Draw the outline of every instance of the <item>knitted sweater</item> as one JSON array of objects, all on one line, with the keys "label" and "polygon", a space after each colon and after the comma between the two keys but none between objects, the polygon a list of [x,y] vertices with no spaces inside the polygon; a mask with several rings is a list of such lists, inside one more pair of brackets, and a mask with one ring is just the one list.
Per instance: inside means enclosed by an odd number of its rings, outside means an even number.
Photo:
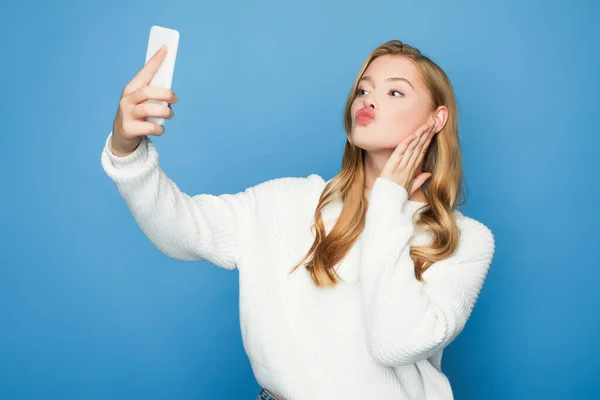
[{"label": "knitted sweater", "polygon": [[[206,260],[219,267],[239,271],[239,313],[243,345],[258,384],[286,400],[365,399],[453,399],[451,386],[441,367],[442,350],[463,330],[481,290],[494,254],[495,246],[493,234],[487,226],[454,210],[461,235],[457,251],[451,256],[432,265],[423,275],[424,283],[415,278],[414,264],[409,254],[410,245],[423,245],[432,239],[428,232],[415,229],[412,218],[425,203],[409,199],[404,187],[378,176],[368,196],[369,202],[364,230],[349,252],[335,268],[343,281],[333,288],[317,288],[303,267],[288,275],[289,271],[306,253],[315,239],[311,227],[318,200],[327,182],[317,174],[301,177],[285,177],[268,180],[234,194],[200,194],[191,196],[181,191],[159,166],[159,153],[149,137],[144,137],[135,152],[119,158],[110,151],[111,131],[102,150],[101,163],[106,173],[114,182],[140,228],[157,249],[170,258],[187,261]],[[331,231],[342,206],[341,199],[327,206],[322,213],[327,234]]]}]

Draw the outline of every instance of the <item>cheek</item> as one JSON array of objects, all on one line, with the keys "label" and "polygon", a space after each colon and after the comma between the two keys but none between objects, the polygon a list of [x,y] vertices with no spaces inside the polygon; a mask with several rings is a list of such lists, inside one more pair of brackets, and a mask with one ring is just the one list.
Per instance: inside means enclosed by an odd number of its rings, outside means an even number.
[{"label": "cheek", "polygon": [[390,132],[390,136],[394,141],[398,143],[412,133],[412,127],[414,124],[414,114],[409,111],[403,110],[395,110],[389,113],[385,121],[387,127],[387,131]]},{"label": "cheek", "polygon": [[417,129],[422,125],[420,121],[424,120],[425,116],[422,116],[418,110],[412,109],[410,110],[396,110],[393,115],[391,119],[391,123],[396,127],[394,131],[395,132],[394,136],[399,142],[416,132]]},{"label": "cheek", "polygon": [[350,114],[352,118],[353,120],[356,112],[360,107],[358,105],[357,101],[355,100],[351,106],[350,110]]}]

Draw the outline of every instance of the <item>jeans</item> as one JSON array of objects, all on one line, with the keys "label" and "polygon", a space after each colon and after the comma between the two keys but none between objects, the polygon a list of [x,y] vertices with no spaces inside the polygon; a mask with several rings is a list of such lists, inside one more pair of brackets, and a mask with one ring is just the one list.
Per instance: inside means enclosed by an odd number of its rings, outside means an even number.
[{"label": "jeans", "polygon": [[267,390],[263,388],[261,388],[261,389],[257,396],[256,400],[276,400],[276,398]]}]

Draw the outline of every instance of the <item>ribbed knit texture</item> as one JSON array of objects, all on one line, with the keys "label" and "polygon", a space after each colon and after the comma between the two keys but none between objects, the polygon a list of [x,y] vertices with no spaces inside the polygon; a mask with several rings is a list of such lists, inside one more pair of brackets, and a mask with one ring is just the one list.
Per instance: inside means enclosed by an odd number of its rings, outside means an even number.
[{"label": "ribbed knit texture", "polygon": [[[286,400],[421,399],[453,399],[450,383],[440,367],[443,349],[463,330],[479,295],[494,255],[495,245],[493,234],[483,223],[454,211],[461,234],[459,247],[453,255],[432,265],[423,275],[424,283],[415,278],[413,262],[409,254],[410,246],[427,244],[431,239],[427,232],[415,229],[411,219],[425,203],[410,200],[404,187],[386,179],[377,178],[370,192],[365,228],[348,254],[335,268],[343,280],[334,288],[317,288],[303,267],[288,275],[289,270],[306,254],[314,239],[311,227],[319,197],[327,182],[318,175],[272,179],[235,194],[200,194],[191,196],[182,192],[160,167],[158,151],[149,137],[144,137],[135,152],[125,157],[117,157],[110,150],[111,131],[102,150],[101,162],[105,171],[114,182],[142,231],[161,252],[174,259],[189,261],[206,260],[222,268],[239,270],[240,316],[243,343],[258,384]],[[331,230],[342,207],[341,199],[327,206],[322,212],[327,234]]]}]

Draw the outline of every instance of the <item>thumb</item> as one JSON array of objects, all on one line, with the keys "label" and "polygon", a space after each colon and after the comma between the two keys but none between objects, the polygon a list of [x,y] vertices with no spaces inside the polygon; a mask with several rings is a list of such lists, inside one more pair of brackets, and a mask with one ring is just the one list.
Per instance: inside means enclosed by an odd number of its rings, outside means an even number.
[{"label": "thumb", "polygon": [[432,176],[432,173],[428,172],[427,172],[419,174],[413,181],[413,184],[411,190],[411,194],[413,193],[421,187],[425,182],[428,179]]}]

